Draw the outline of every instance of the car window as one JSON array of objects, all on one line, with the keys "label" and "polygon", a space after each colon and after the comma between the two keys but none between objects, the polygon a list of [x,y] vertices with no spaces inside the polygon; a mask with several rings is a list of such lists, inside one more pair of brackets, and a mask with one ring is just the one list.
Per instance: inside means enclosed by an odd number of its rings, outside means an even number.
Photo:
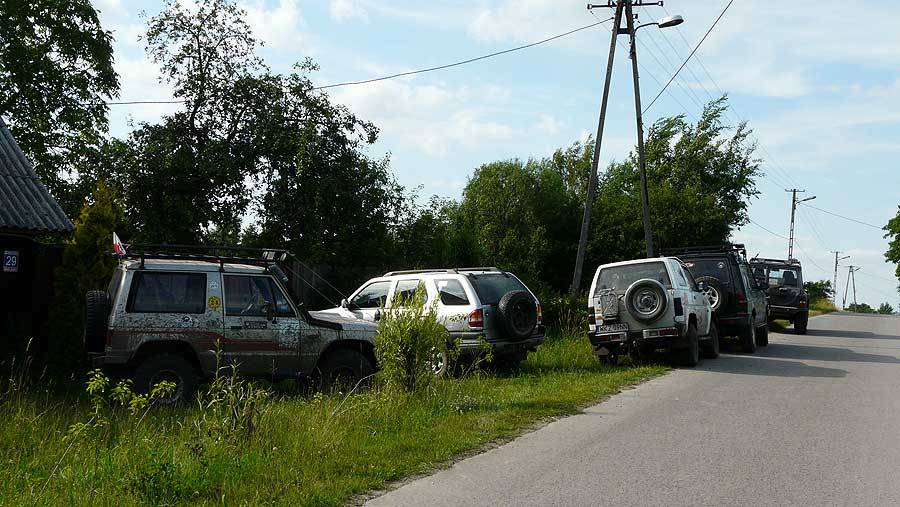
[{"label": "car window", "polygon": [[600,272],[597,284],[597,290],[612,289],[617,293],[624,293],[630,285],[636,281],[649,278],[657,281],[667,288],[671,288],[671,282],[665,266],[662,261],[655,261],[651,262],[644,262],[603,268]]},{"label": "car window", "polygon": [[271,290],[271,278],[258,276],[224,275],[225,314],[232,316],[267,316],[267,305],[273,304],[273,298]]},{"label": "car window", "polygon": [[694,259],[684,260],[686,266],[693,277],[696,278],[709,276],[715,278],[724,284],[729,284],[731,277],[729,273],[729,266],[726,258],[712,259]]},{"label": "car window", "polygon": [[200,314],[205,312],[206,294],[206,273],[199,273],[136,272],[134,276],[129,297],[129,312],[140,313],[177,313]]},{"label": "car window", "polygon": [[384,307],[387,300],[387,296],[391,285],[390,281],[382,281],[372,283],[361,289],[359,293],[352,299],[351,303],[358,308],[380,308]]},{"label": "car window", "polygon": [[273,294],[276,314],[281,317],[296,317],[295,313],[282,289],[276,284],[274,280],[270,279],[272,294]]},{"label": "car window", "polygon": [[465,291],[461,283],[455,279],[448,279],[444,280],[436,280],[436,284],[438,291],[441,303],[447,306],[461,306],[468,305],[469,301]]},{"label": "car window", "polygon": [[108,287],[109,300],[111,304],[115,305],[123,276],[124,276],[124,269],[116,269],[114,272]]},{"label": "car window", "polygon": [[799,287],[800,276],[796,269],[788,268],[781,268],[771,267],[768,276],[770,286],[775,287]]},{"label": "car window", "polygon": [[671,260],[670,265],[674,273],[676,286],[683,288],[688,288],[689,286],[686,278],[679,264]]},{"label": "car window", "polygon": [[402,280],[398,281],[394,293],[392,300],[392,306],[399,307],[408,306],[416,295],[416,291],[420,286],[424,292],[425,287],[421,280],[416,279],[414,280]]},{"label": "car window", "polygon": [[690,272],[682,266],[679,265],[679,270],[683,271],[683,275],[687,281],[689,288],[695,291],[699,291],[698,287],[695,280]]},{"label": "car window", "polygon": [[486,274],[473,274],[467,275],[473,286],[482,304],[489,305],[496,305],[505,294],[511,291],[528,291],[519,279],[507,273],[488,273]]}]

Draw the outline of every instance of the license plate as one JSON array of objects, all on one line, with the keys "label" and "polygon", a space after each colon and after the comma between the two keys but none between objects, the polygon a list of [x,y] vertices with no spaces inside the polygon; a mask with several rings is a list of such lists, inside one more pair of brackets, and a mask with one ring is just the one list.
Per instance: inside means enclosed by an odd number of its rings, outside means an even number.
[{"label": "license plate", "polygon": [[598,326],[597,332],[600,333],[628,332],[628,324],[624,323],[618,323],[616,324],[606,324]]}]

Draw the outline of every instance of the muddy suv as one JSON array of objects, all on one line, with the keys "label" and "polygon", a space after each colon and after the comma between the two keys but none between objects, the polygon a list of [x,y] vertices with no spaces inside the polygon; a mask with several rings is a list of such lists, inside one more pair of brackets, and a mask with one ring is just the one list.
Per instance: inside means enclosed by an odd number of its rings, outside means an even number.
[{"label": "muddy suv", "polygon": [[402,308],[402,301],[407,301],[420,285],[424,286],[427,296],[426,304],[435,306],[438,317],[447,329],[450,347],[458,346],[462,355],[470,356],[481,351],[486,343],[492,350],[495,362],[503,367],[514,368],[544,341],[545,333],[540,302],[531,290],[513,274],[494,267],[463,268],[403,271],[388,272],[363,284],[338,307],[321,312],[372,322],[378,321],[384,311]]},{"label": "muddy suv", "polygon": [[240,375],[272,379],[315,378],[327,389],[339,384],[350,384],[374,374],[375,368],[373,340],[376,333],[376,325],[332,314],[306,311],[287,291],[288,278],[274,259],[284,252],[268,251],[260,258],[163,254],[131,254],[118,262],[107,291],[91,291],[86,294],[85,346],[94,366],[133,377],[136,389],[145,393],[159,381],[174,381],[176,389],[169,402],[191,399],[199,380],[212,377],[218,367],[235,364]]},{"label": "muddy suv", "polygon": [[601,265],[595,273],[588,296],[589,328],[588,336],[594,353],[602,361],[614,362],[619,355],[633,352],[644,353],[658,349],[665,349],[680,363],[687,366],[697,366],[701,352],[704,357],[715,358],[719,353],[718,333],[708,299],[702,291],[704,286],[697,283],[683,264],[677,258],[661,257]]},{"label": "muddy suv", "polygon": [[685,265],[698,282],[704,282],[705,291],[716,317],[720,336],[735,336],[739,338],[741,348],[744,352],[754,353],[758,346],[768,346],[767,293],[768,286],[765,280],[757,280],[752,276],[744,245],[727,243],[719,246],[693,247],[665,253],[677,256]]},{"label": "muddy suv", "polygon": [[754,278],[760,281],[764,281],[768,284],[769,320],[782,319],[788,320],[793,324],[795,333],[801,335],[806,334],[809,315],[809,299],[803,283],[802,268],[800,261],[795,259],[785,260],[753,258],[750,262]]}]

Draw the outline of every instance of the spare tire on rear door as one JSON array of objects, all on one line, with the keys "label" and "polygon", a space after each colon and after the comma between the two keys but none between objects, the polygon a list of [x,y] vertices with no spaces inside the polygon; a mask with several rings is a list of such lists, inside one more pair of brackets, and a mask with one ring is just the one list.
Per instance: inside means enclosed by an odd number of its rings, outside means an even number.
[{"label": "spare tire on rear door", "polygon": [[652,279],[641,279],[631,284],[625,294],[625,299],[626,309],[632,317],[639,321],[647,323],[652,322],[660,318],[664,313],[667,307],[668,299],[665,287],[657,281]]},{"label": "spare tire on rear door", "polygon": [[530,337],[537,324],[537,309],[535,299],[529,292],[521,290],[507,292],[500,300],[498,305],[500,326],[509,338],[520,340]]},{"label": "spare tire on rear door", "polygon": [[105,350],[109,311],[109,298],[107,292],[102,290],[93,290],[87,292],[85,297],[84,320],[84,347],[86,353],[103,353]]},{"label": "spare tire on rear door", "polygon": [[726,306],[729,294],[729,293],[724,287],[723,282],[716,278],[711,276],[704,276],[694,279],[698,283],[703,282],[706,286],[703,292],[709,301],[712,311],[716,311],[721,308]]}]

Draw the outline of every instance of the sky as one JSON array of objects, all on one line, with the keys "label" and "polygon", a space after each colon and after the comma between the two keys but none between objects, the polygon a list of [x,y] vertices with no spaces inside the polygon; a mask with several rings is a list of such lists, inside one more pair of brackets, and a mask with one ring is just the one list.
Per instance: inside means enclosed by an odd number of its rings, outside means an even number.
[{"label": "sky", "polygon": [[[750,203],[751,223],[735,233],[733,240],[745,243],[751,256],[786,258],[792,188],[804,189],[803,197],[817,197],[798,207],[794,255],[803,263],[805,280],[833,279],[834,250],[844,251],[838,278],[839,302],[843,297],[849,263],[862,268],[856,275],[857,300],[875,306],[885,301],[900,309],[893,266],[884,263],[884,226],[900,205],[900,141],[900,30],[895,30],[900,4],[885,1],[795,0],[788,2],[736,0],[684,69],[644,117],[646,126],[664,116],[684,114],[693,122],[708,100],[727,92],[732,109],[727,118],[733,123],[746,119],[754,132],[764,175],[758,183],[759,196]],[[529,49],[449,69],[370,84],[330,89],[330,98],[380,127],[380,140],[368,149],[373,156],[389,155],[396,178],[407,188],[421,187],[420,194],[458,198],[472,172],[483,163],[512,158],[543,157],[596,131],[610,38],[608,23]],[[256,35],[265,44],[260,54],[274,71],[288,72],[293,64],[310,56],[321,68],[311,77],[316,85],[364,79],[450,63],[540,40],[611,17],[612,9],[586,10],[584,0],[452,0],[427,2],[395,0],[239,0]],[[728,0],[666,0],[664,5],[636,9],[641,24],[675,13],[686,18],[680,27],[661,29],[649,25],[638,32],[641,96],[646,108],[720,14]],[[141,38],[147,18],[163,9],[162,0],[93,0],[105,28],[114,32],[115,65],[121,80],[120,101],[171,99],[171,86],[159,81],[159,69],[147,59]],[[626,38],[620,36],[601,155],[601,172],[611,161],[625,158],[636,142],[634,100]],[[138,122],[152,122],[178,109],[177,105],[110,106],[111,135],[126,136]],[[819,211],[824,210],[870,224],[864,225]]]}]

